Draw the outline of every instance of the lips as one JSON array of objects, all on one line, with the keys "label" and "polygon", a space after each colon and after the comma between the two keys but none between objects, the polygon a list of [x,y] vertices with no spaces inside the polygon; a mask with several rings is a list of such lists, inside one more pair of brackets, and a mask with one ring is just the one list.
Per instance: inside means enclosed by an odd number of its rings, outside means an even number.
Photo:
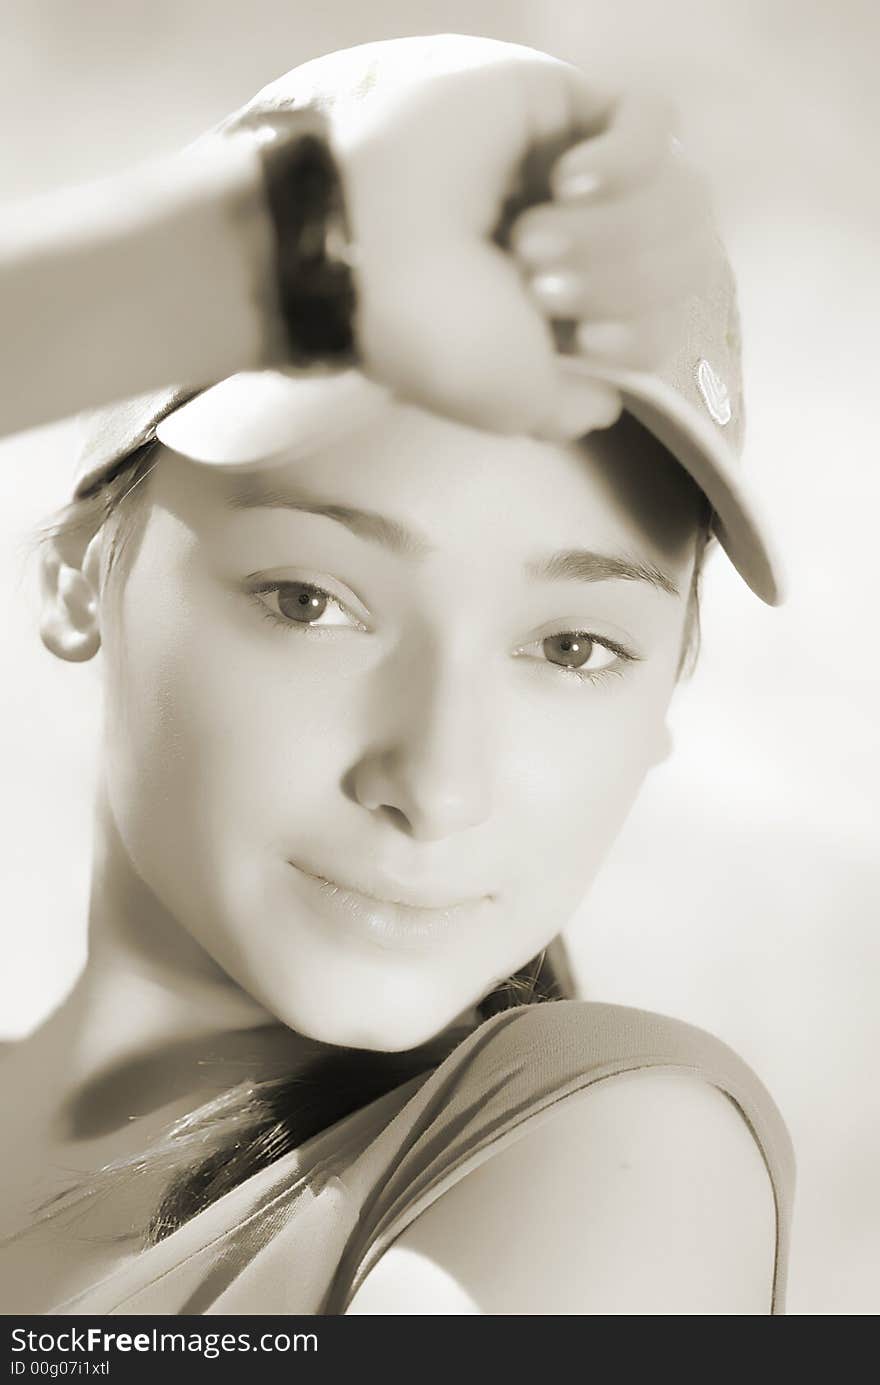
[{"label": "lips", "polygon": [[393,953],[398,952],[430,955],[473,936],[473,929],[480,927],[493,907],[493,896],[487,894],[466,896],[455,895],[449,890],[430,892],[423,886],[416,895],[411,889],[403,889],[400,881],[384,877],[379,884],[373,877],[368,889],[341,883],[289,862],[298,894],[311,906],[312,916],[322,921],[322,929],[328,927],[341,938]]},{"label": "lips", "polygon": [[474,890],[450,891],[449,887],[423,886],[416,888],[390,876],[373,875],[366,877],[340,879],[336,873],[332,876],[294,862],[289,862],[295,869],[315,880],[329,890],[362,897],[367,904],[396,905],[415,913],[447,912],[475,905],[494,896],[489,892]]}]

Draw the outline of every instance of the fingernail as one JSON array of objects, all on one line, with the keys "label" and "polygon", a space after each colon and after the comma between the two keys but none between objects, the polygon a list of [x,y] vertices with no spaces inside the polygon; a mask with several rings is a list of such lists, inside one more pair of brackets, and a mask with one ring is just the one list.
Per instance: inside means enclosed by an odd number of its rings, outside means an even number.
[{"label": "fingernail", "polygon": [[555,184],[557,196],[562,200],[586,198],[595,194],[601,186],[601,180],[596,173],[584,170],[567,173],[562,172],[557,178]]},{"label": "fingernail", "polygon": [[516,240],[516,250],[524,259],[540,262],[562,258],[570,249],[571,242],[565,235],[547,228],[535,228],[525,231]]},{"label": "fingernail", "polygon": [[571,273],[547,272],[536,275],[531,281],[532,291],[549,307],[570,307],[580,285],[579,279]]}]

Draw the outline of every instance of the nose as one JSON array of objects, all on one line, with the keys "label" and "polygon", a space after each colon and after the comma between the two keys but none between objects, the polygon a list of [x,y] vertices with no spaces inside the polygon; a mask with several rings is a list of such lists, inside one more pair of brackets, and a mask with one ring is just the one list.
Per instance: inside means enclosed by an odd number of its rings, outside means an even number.
[{"label": "nose", "polygon": [[438,840],[473,827],[487,819],[491,809],[491,734],[485,696],[471,665],[439,670],[437,660],[424,659],[417,669],[410,663],[403,677],[398,676],[399,696],[384,699],[384,725],[392,724],[391,732],[377,738],[355,765],[351,781],[356,800],[366,809],[386,815],[417,840]]}]

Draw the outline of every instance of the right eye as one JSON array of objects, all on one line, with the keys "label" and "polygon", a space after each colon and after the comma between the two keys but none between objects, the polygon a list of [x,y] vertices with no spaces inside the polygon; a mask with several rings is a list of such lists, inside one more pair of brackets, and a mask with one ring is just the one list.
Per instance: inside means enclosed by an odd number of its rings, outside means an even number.
[{"label": "right eye", "polygon": [[365,630],[366,626],[333,595],[317,585],[300,581],[266,582],[251,590],[268,618],[285,629],[306,628],[346,627]]}]

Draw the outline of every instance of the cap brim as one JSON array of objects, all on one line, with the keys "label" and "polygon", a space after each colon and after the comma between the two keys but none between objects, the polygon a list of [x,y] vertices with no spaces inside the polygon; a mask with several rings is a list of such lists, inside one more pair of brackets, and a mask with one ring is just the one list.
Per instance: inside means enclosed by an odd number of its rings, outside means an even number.
[{"label": "cap brim", "polygon": [[672,385],[648,373],[596,369],[573,358],[566,358],[565,369],[614,385],[619,389],[626,409],[658,439],[691,476],[710,501],[715,513],[712,529],[731,562],[752,591],[767,604],[774,606],[784,603],[787,592],[782,560],[770,537],[772,531],[759,500],[742,475],[742,463],[719,429],[698,411]]},{"label": "cap brim", "polygon": [[215,466],[242,468],[283,456],[294,459],[334,440],[369,422],[387,408],[392,396],[388,389],[366,378],[357,368],[343,371],[312,374],[297,371],[269,370],[237,374],[212,387],[163,419],[156,428],[156,436],[163,445],[196,461]]},{"label": "cap brim", "polygon": [[[314,374],[281,370],[240,373],[210,388],[161,419],[154,432],[161,444],[195,461],[214,466],[244,468],[283,457],[294,459],[354,430],[380,415],[394,397],[390,390],[366,378],[358,369]],[[561,360],[564,370],[608,382],[620,389],[626,409],[666,447],[704,492],[716,513],[712,528],[733,565],[754,593],[768,605],[779,605],[786,598],[781,561],[773,549],[759,503],[742,478],[740,460],[721,434],[671,385],[647,373],[597,369],[574,357]]]}]

